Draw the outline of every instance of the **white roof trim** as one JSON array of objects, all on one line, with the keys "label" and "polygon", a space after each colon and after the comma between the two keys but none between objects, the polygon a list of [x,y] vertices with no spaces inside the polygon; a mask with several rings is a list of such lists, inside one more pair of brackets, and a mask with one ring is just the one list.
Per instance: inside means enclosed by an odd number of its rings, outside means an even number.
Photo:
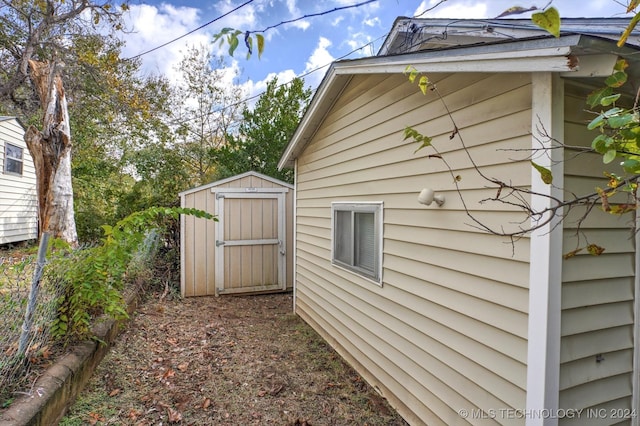
[{"label": "white roof trim", "polygon": [[0,116],[0,122],[15,120],[17,124],[23,128],[25,130],[26,130],[26,126],[24,125],[20,119],[14,116]]},{"label": "white roof trim", "polygon": [[506,51],[495,52],[433,57],[429,57],[427,61],[416,62],[417,58],[412,54],[410,58],[398,57],[388,63],[364,64],[357,64],[345,63],[336,70],[336,74],[398,73],[403,73],[408,66],[413,66],[420,72],[471,72],[480,70],[492,72],[516,72],[525,70],[546,71],[571,71],[577,68],[577,63],[570,61],[571,50],[570,46],[526,50],[509,51],[506,59]]},{"label": "white roof trim", "polygon": [[211,188],[225,184],[230,182],[236,180],[251,176],[266,180],[275,184],[283,186],[290,189],[294,189],[294,186],[288,183],[272,177],[253,171],[249,171],[244,173],[223,179],[207,184],[203,185],[183,191],[178,194],[181,197],[196,192],[206,189]]}]

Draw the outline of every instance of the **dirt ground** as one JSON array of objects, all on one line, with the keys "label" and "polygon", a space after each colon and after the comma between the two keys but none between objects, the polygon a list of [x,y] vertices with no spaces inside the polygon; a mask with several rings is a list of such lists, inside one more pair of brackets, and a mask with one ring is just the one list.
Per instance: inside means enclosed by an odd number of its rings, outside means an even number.
[{"label": "dirt ground", "polygon": [[305,323],[292,312],[292,294],[276,294],[255,296],[207,297],[182,299],[152,295],[141,305],[61,425],[214,425],[219,424],[242,425],[258,424],[293,425],[407,425],[400,416]]}]

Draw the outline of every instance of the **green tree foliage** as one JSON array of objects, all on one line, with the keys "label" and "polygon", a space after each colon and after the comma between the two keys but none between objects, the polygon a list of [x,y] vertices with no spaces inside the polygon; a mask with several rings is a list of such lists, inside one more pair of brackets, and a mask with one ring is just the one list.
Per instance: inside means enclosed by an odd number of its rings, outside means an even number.
[{"label": "green tree foliage", "polygon": [[[169,86],[164,79],[152,76],[141,77],[139,60],[122,60],[120,54],[123,43],[107,30],[119,30],[121,13],[127,9],[126,4],[118,6],[111,2],[96,2],[81,0],[51,0],[33,1],[9,0],[0,5],[0,111],[4,114],[17,116],[28,125],[41,122],[41,107],[28,75],[27,58],[63,63],[62,74],[70,119],[72,150],[72,171],[76,222],[80,240],[95,240],[101,235],[100,224],[116,222],[136,207],[142,208],[150,206],[144,202],[161,201],[160,205],[169,205],[176,197],[175,191],[169,202],[164,189],[156,185],[145,186],[133,197],[128,195],[140,183],[138,171],[139,151],[145,151],[158,144],[162,150],[171,140],[168,124],[168,112]],[[135,206],[126,205],[134,200]]]},{"label": "green tree foliage", "polygon": [[310,88],[304,89],[304,79],[297,78],[289,83],[282,85],[278,85],[277,77],[267,83],[266,91],[261,95],[253,109],[245,108],[242,114],[243,120],[236,135],[229,135],[225,146],[220,150],[219,165],[219,177],[225,177],[248,171],[256,171],[287,182],[293,182],[293,171],[286,169],[281,171],[277,170],[277,164],[283,151],[296,129],[310,101],[312,92]]},{"label": "green tree foliage", "polygon": [[154,205],[168,205],[176,198],[175,191],[171,198],[156,195],[164,189],[155,185],[146,186],[133,197],[129,194],[141,182],[139,169],[144,169],[139,153],[153,149],[160,149],[171,139],[167,121],[170,88],[164,79],[152,76],[140,77],[139,62],[121,60],[120,55],[121,41],[107,36],[93,35],[73,38],[77,60],[76,65],[69,70],[69,90],[71,94],[69,105],[74,148],[72,160],[77,229],[81,240],[96,240],[101,234],[100,226],[105,223],[113,223],[134,211]]},{"label": "green tree foliage", "polygon": [[182,164],[189,178],[188,186],[195,186],[211,182],[217,174],[216,163],[216,153],[224,143],[225,135],[232,132],[237,128],[243,104],[241,100],[242,94],[233,84],[236,75],[226,75],[223,69],[223,58],[214,59],[205,45],[188,49],[176,70],[182,75],[171,103],[173,111],[172,123],[176,123],[174,147],[182,160]]},{"label": "green tree foliage", "polygon": [[101,24],[103,30],[110,28],[119,29],[121,25],[120,20],[122,11],[128,9],[126,2],[119,6],[110,1],[98,2],[87,0],[5,0],[0,6],[0,100],[5,113],[17,116],[28,122],[32,122],[37,116],[41,107],[28,77],[29,71],[28,60],[49,61],[55,60],[65,64],[65,73],[77,63],[75,49],[68,43],[70,33],[76,38],[97,33],[96,24]]},{"label": "green tree foliage", "polygon": [[[596,188],[596,193],[602,203],[602,209],[613,214],[623,214],[638,208],[636,195],[640,176],[640,117],[638,113],[637,96],[634,103],[627,101],[625,106],[624,88],[628,81],[627,69],[629,65],[626,60],[620,58],[615,65],[610,76],[605,79],[603,87],[589,94],[586,101],[591,111],[595,111],[596,117],[587,125],[587,129],[599,131],[591,143],[591,149],[603,156],[603,163],[608,164],[617,159],[622,159],[621,165],[627,176],[619,176],[606,172],[604,173],[609,179],[606,189]],[[532,15],[533,22],[553,35],[559,37],[561,22],[560,13],[555,8],[551,7],[541,12]],[[618,46],[623,46],[640,20],[640,12],[635,12],[640,5],[640,0],[634,0],[627,3],[626,13],[636,13],[617,42]],[[630,193],[635,202],[631,203],[611,205],[607,199],[619,192]],[[541,173],[550,175],[550,171],[532,163]],[[633,93],[633,89],[626,92]]]},{"label": "green tree foliage", "polygon": [[174,206],[178,204],[178,193],[191,186],[191,177],[184,166],[180,151],[173,148],[168,144],[158,142],[136,151],[131,157],[131,163],[135,165],[136,174],[137,178],[133,184],[119,201],[118,212],[118,218],[152,206]]},{"label": "green tree foliage", "polygon": [[122,319],[127,317],[126,306],[123,296],[123,290],[127,280],[131,281],[137,272],[135,268],[144,268],[149,259],[139,257],[142,253],[150,257],[157,240],[153,239],[154,232],[160,232],[167,223],[166,218],[176,220],[180,214],[216,220],[211,214],[195,209],[153,207],[130,215],[119,221],[113,226],[106,225],[102,227],[104,234],[100,244],[88,249],[71,251],[60,241],[53,244],[54,252],[49,261],[49,279],[58,280],[63,283],[64,291],[58,302],[58,315],[51,328],[53,337],[67,342],[92,337],[90,334],[94,316],[104,314],[113,319]]},{"label": "green tree foliage", "polygon": [[598,132],[591,144],[592,149],[603,156],[603,163],[608,164],[617,159],[622,160],[621,164],[626,176],[618,176],[611,173],[605,174],[609,179],[606,189],[596,188],[602,202],[603,210],[615,214],[623,214],[636,209],[636,202],[627,204],[610,204],[608,198],[619,192],[625,192],[631,194],[635,199],[640,177],[640,121],[636,104],[631,106],[627,95],[625,100],[624,92],[628,77],[626,70],[628,64],[626,60],[620,59],[616,64],[611,75],[605,81],[605,86],[589,94],[587,101],[590,109],[596,113],[596,117],[588,124],[587,128]]}]

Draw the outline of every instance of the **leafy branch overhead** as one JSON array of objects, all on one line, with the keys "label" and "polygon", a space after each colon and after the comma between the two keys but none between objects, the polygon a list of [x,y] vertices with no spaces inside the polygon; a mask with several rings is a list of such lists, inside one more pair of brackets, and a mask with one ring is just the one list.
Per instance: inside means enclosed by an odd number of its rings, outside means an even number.
[{"label": "leafy branch overhead", "polygon": [[[228,52],[230,56],[233,56],[240,43],[239,37],[243,35],[243,40],[247,50],[247,58],[251,57],[253,51],[254,40],[251,31],[243,31],[228,27],[222,29],[219,33],[215,35],[213,41],[218,42],[221,48],[225,42],[229,45]],[[264,50],[264,35],[255,32],[255,38],[259,60]]]},{"label": "leafy branch overhead", "polygon": [[543,11],[532,14],[531,20],[539,27],[545,30],[551,34],[556,37],[560,36],[561,19],[558,10],[553,7],[550,7]]},{"label": "leafy branch overhead", "polygon": [[592,148],[597,152],[603,155],[603,162],[608,165],[618,157],[625,159],[621,164],[626,172],[634,174],[640,173],[640,123],[636,106],[626,108],[619,106],[618,102],[622,95],[616,91],[627,82],[628,76],[625,70],[628,66],[628,61],[621,59],[616,62],[612,75],[605,79],[605,87],[590,93],[586,101],[590,108],[601,108],[596,117],[587,126],[589,130],[598,130],[599,134],[592,141]]},{"label": "leafy branch overhead", "polygon": [[313,17],[321,16],[348,9],[357,8],[378,0],[365,0],[358,3],[346,6],[336,7],[332,9],[316,13],[308,14],[292,19],[283,21],[259,31],[243,31],[236,29],[227,27],[214,36],[214,42],[220,42],[221,47],[226,41],[229,45],[229,56],[233,55],[240,43],[240,37],[242,36],[245,45],[247,49],[247,59],[253,54],[253,38],[252,34],[255,36],[259,59],[264,51],[264,37],[261,33],[265,33],[269,30],[287,24]]}]

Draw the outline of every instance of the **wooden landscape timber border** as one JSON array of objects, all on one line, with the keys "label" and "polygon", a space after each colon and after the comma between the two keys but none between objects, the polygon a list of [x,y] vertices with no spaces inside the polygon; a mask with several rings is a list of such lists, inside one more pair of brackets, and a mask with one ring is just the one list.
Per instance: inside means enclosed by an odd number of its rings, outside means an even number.
[{"label": "wooden landscape timber border", "polygon": [[[93,334],[97,340],[83,342],[75,346],[66,354],[45,371],[43,375],[39,377],[32,387],[30,394],[22,396],[14,401],[11,406],[0,414],[0,424],[4,426],[44,426],[57,425],[84,387],[97,367],[109,350],[126,321],[105,320],[98,323],[93,329]],[[136,308],[140,299],[141,288],[137,286],[135,291],[126,299],[128,313],[132,314]]]}]

